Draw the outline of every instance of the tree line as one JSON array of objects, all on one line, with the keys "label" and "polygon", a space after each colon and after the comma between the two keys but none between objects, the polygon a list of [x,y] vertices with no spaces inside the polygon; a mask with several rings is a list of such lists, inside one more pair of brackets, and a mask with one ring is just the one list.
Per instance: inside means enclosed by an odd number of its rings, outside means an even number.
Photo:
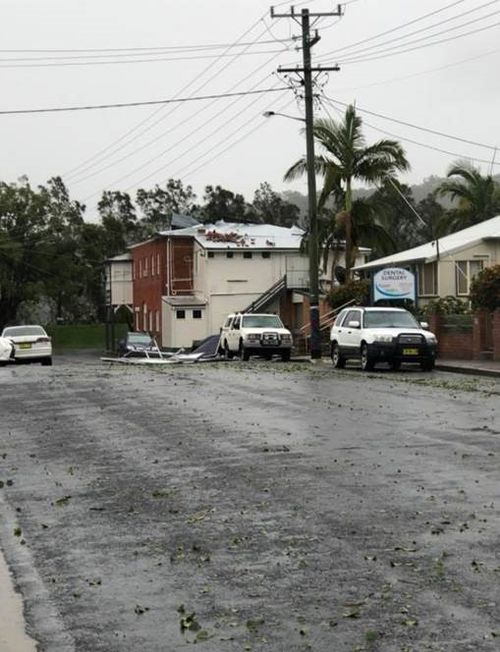
[{"label": "tree line", "polygon": [[104,316],[103,264],[105,260],[125,251],[128,245],[147,239],[157,232],[170,229],[174,214],[186,214],[205,224],[219,220],[238,222],[271,223],[289,227],[300,221],[300,209],[274,192],[268,183],[264,183],[256,190],[253,203],[247,203],[243,196],[218,186],[207,186],[201,203],[197,203],[197,198],[191,186],[184,186],[181,180],[170,179],[164,186],[138,190],[134,201],[129,194],[119,191],[105,191],[98,204],[96,221],[85,221],[85,205],[72,199],[62,179],[56,176],[43,185],[34,188],[25,177],[14,183],[0,182],[0,327],[18,321],[34,321],[46,323],[56,320],[68,322],[90,322],[102,320]]},{"label": "tree line", "polygon": [[[85,221],[85,205],[72,199],[62,179],[56,176],[42,186],[32,187],[27,178],[11,183],[0,182],[0,325],[34,319],[43,323],[59,318],[68,321],[96,321],[103,318],[103,261],[125,251],[128,245],[146,239],[158,231],[171,229],[174,214],[185,214],[204,224],[218,221],[274,224],[289,227],[297,223],[305,228],[304,247],[307,248],[307,219],[291,198],[298,193],[275,193],[269,183],[261,183],[250,203],[241,195],[217,185],[207,185],[200,202],[190,186],[177,179],[169,179],[165,185],[137,191],[135,198],[120,190],[103,192],[95,221]],[[415,202],[410,187],[399,182],[396,175],[409,169],[409,163],[401,143],[387,138],[368,145],[362,130],[362,120],[351,105],[340,120],[320,119],[313,124],[317,149],[315,170],[323,182],[318,196],[319,234],[324,272],[329,264],[332,278],[339,259],[345,253],[344,280],[348,280],[358,247],[370,247],[374,258],[410,248],[500,214],[500,189],[491,174],[485,175],[466,162],[456,162],[449,169],[448,178],[422,200]],[[284,179],[293,180],[307,171],[305,158],[288,168]],[[371,192],[355,192],[355,183],[369,185]],[[444,196],[454,201],[447,209],[441,201]]]}]

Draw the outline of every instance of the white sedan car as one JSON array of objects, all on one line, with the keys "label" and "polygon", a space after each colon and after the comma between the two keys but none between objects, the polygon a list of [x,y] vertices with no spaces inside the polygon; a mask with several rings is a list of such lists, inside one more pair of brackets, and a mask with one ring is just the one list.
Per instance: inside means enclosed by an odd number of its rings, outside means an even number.
[{"label": "white sedan car", "polygon": [[8,339],[0,336],[0,366],[5,366],[8,362],[13,361],[15,349],[13,343]]},{"label": "white sedan car", "polygon": [[52,348],[51,339],[40,325],[23,325],[21,326],[13,326],[4,328],[2,334],[2,338],[6,338],[12,342],[15,348],[14,357],[15,361],[39,362],[43,365],[52,365]]}]

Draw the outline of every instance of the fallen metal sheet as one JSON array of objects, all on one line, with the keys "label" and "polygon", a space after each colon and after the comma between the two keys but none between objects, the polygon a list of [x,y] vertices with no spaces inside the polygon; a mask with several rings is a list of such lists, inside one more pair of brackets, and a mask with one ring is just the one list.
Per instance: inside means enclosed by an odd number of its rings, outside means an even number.
[{"label": "fallen metal sheet", "polygon": [[165,359],[157,358],[141,358],[119,357],[106,357],[104,356],[99,359],[104,362],[115,363],[127,365],[154,365],[177,364],[183,362],[174,358],[174,356]]}]

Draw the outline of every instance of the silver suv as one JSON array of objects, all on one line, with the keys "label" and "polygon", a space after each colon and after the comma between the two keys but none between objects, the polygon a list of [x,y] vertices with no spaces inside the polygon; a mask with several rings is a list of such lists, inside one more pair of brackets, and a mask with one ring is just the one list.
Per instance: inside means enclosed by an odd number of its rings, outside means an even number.
[{"label": "silver suv", "polygon": [[274,314],[240,313],[234,313],[227,317],[221,330],[220,346],[226,358],[231,358],[237,354],[242,360],[248,360],[251,355],[258,355],[269,359],[274,355],[280,355],[283,361],[288,361],[290,358],[293,341],[290,331],[286,329],[278,316]]},{"label": "silver suv", "polygon": [[332,362],[335,368],[343,368],[348,358],[360,359],[362,370],[372,370],[377,362],[387,362],[393,370],[399,369],[402,362],[419,363],[423,370],[430,371],[434,368],[437,344],[435,336],[425,328],[428,324],[418,322],[413,315],[404,309],[375,307],[349,307],[340,312],[331,330],[330,338]]}]

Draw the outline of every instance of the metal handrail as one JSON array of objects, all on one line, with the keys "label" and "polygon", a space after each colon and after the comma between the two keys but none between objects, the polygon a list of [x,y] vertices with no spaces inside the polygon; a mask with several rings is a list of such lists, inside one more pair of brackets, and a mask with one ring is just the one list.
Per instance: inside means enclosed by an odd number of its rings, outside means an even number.
[{"label": "metal handrail", "polygon": [[[323,315],[320,319],[320,330],[324,330],[330,326],[333,319],[341,310],[350,305],[357,302],[355,299],[352,299],[347,302]],[[310,328],[310,323],[306,323],[300,330],[301,334],[307,337],[306,330]]]}]

